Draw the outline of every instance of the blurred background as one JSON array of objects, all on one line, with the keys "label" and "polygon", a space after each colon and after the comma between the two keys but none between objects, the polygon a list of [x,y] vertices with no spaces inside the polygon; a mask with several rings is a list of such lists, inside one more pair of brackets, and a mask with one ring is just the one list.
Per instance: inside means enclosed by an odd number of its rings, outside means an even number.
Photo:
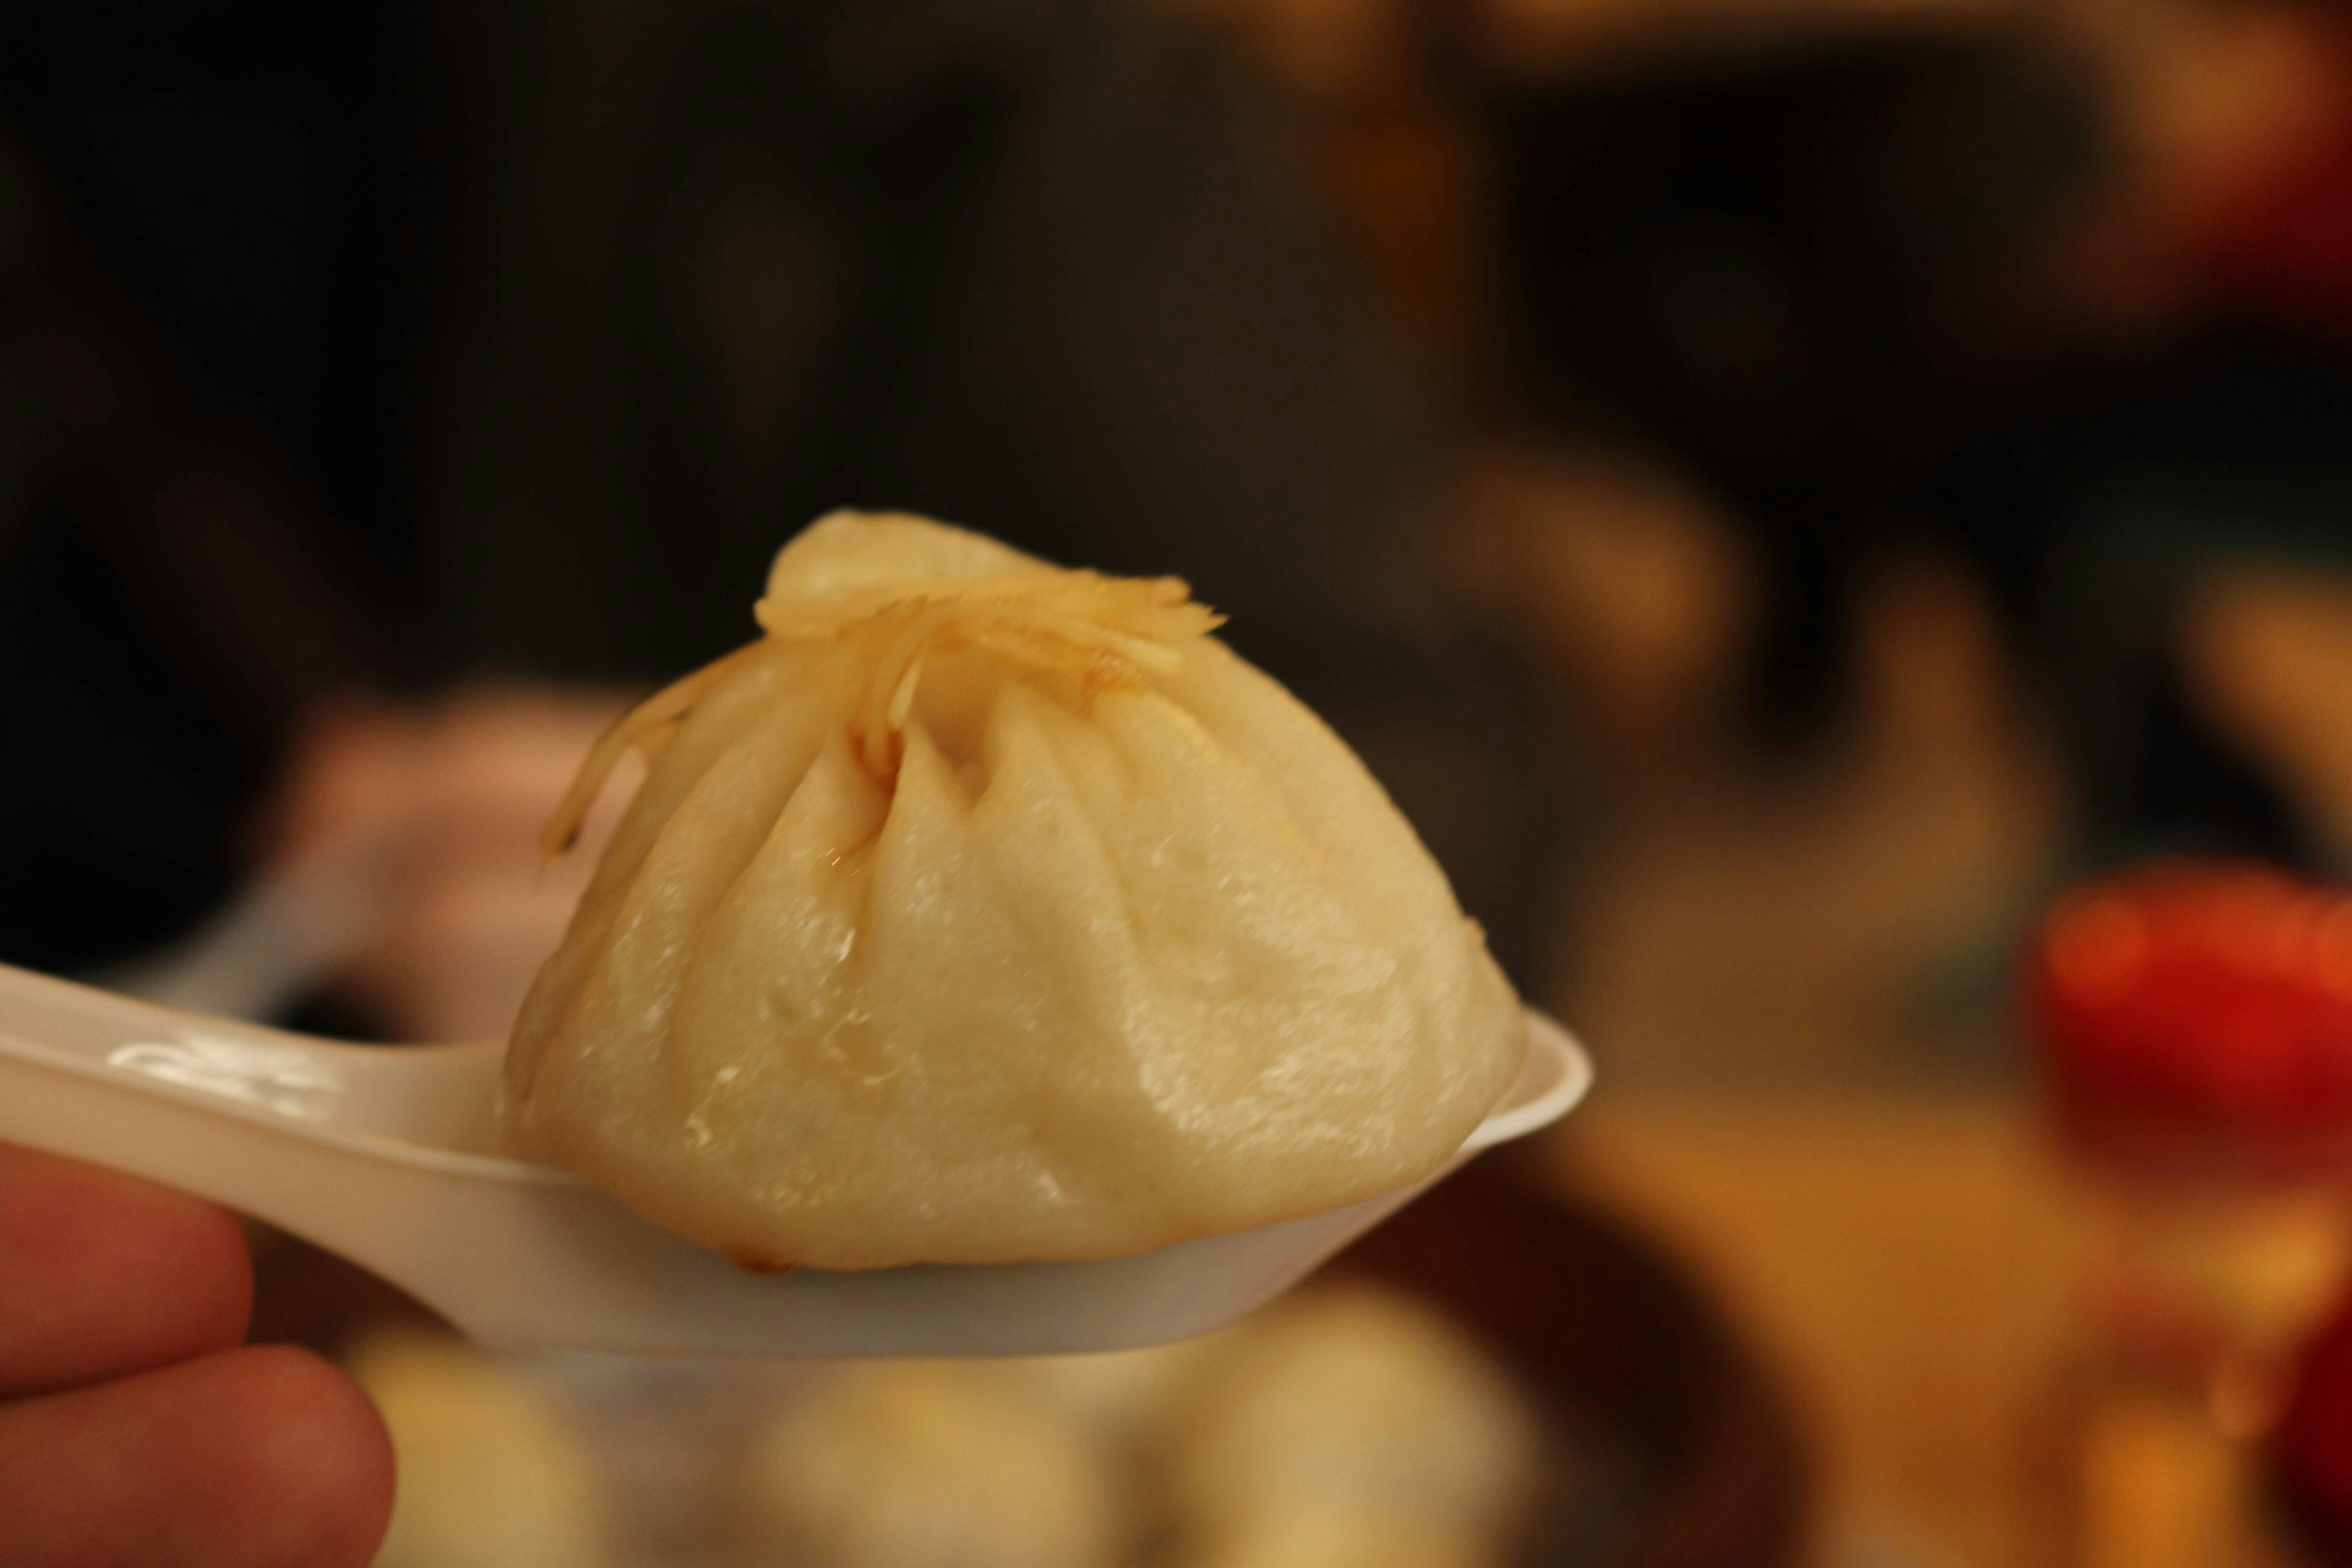
[{"label": "blurred background", "polygon": [[[1591,1043],[1605,1090],[1534,1156],[1444,1199],[1510,1266],[1452,1258],[1432,1221],[1358,1263],[1445,1312],[1550,1426],[1536,1511],[1589,1522],[1404,1558],[1345,1530],[1288,1534],[1245,1561],[1342,1567],[1444,1561],[1907,1565],[2335,1562],[2352,1515],[2352,1343],[2337,1346],[2352,1121],[2352,11],[2331,0],[679,0],[669,2],[11,0],[0,7],[0,689],[14,721],[0,784],[0,960],[364,1039],[498,1036],[585,875],[537,863],[532,836],[586,743],[634,693],[741,642],[768,556],[835,505],[931,511],[1062,561],[1188,577],[1236,644],[1333,720],[1419,826],[1523,990]],[[268,1244],[263,1331],[354,1345],[379,1300],[286,1240]],[[608,1433],[656,1426],[683,1394],[550,1373]]]}]

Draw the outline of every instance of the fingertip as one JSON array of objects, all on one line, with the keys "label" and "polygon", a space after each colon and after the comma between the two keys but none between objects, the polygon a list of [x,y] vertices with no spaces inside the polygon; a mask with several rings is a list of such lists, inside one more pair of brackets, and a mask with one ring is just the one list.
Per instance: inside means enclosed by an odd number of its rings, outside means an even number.
[{"label": "fingertip", "polygon": [[244,1338],[253,1306],[253,1279],[246,1241],[235,1217],[215,1205],[119,1173],[12,1145],[0,1144],[0,1276],[13,1287],[0,1296],[0,1394],[23,1394],[118,1377],[232,1348]]},{"label": "fingertip", "polygon": [[111,1383],[0,1405],[0,1559],[13,1568],[92,1568],[165,1563],[175,1568],[368,1568],[389,1521],[394,1466],[389,1438],[373,1405],[349,1377],[313,1355],[284,1346],[239,1348]]},{"label": "fingertip", "polygon": [[218,1402],[208,1417],[242,1435],[237,1457],[217,1483],[242,1522],[235,1534],[252,1545],[251,1568],[367,1568],[383,1537],[393,1505],[395,1465],[389,1435],[374,1405],[346,1373],[309,1352],[287,1346],[253,1346],[212,1358],[223,1380]]},{"label": "fingertip", "polygon": [[234,1214],[215,1205],[144,1183],[134,1183],[152,1217],[139,1267],[142,1280],[164,1279],[175,1311],[152,1350],[149,1365],[165,1364],[239,1346],[250,1327],[256,1296],[252,1253],[244,1227]]}]

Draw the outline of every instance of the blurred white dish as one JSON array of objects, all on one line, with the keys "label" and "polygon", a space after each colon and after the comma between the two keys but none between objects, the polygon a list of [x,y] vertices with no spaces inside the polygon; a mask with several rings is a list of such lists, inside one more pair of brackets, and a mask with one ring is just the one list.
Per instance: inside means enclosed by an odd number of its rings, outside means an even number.
[{"label": "blurred white dish", "polygon": [[[493,1120],[501,1047],[496,1043],[397,1047],[352,1046],[169,1009],[0,965],[0,1139],[107,1165],[215,1200],[304,1237],[379,1274],[487,1344],[670,1355],[887,1356],[1053,1353],[1129,1348],[1203,1333],[1270,1299],[1424,1189],[1425,1184],[1305,1218],[1184,1242],[1138,1257],[1107,1260],[756,1275],[644,1220],[569,1173],[499,1155]],[[1557,1023],[1529,1012],[1527,1058],[1510,1093],[1463,1145],[1453,1164],[1555,1121],[1582,1098],[1592,1079],[1589,1059]]]}]

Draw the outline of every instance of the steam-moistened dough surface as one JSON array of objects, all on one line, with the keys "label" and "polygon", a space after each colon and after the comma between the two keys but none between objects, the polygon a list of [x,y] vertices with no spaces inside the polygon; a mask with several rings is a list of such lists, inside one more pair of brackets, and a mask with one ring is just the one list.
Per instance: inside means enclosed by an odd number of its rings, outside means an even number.
[{"label": "steam-moistened dough surface", "polygon": [[1173,581],[1129,581],[1055,569],[980,537],[918,519],[835,514],[783,550],[756,613],[768,636],[651,699],[598,749],[551,830],[562,838],[620,754],[642,748],[649,773],[518,1022],[507,1068],[509,1124],[527,1148],[579,1170],[653,1219],[749,1263],[845,1268],[1118,1256],[1334,1207],[1434,1174],[1508,1086],[1524,1049],[1518,1005],[1431,858],[1356,757],[1294,698],[1208,635],[1216,620]]}]

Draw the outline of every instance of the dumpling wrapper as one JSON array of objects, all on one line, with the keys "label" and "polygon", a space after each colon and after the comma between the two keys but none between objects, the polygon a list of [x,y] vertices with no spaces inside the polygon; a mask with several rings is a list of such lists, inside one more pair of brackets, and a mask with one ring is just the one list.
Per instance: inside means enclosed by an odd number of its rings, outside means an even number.
[{"label": "dumpling wrapper", "polygon": [[1207,634],[1217,622],[1176,580],[1122,580],[1057,569],[980,536],[918,518],[835,513],[782,550],[756,614],[768,635],[647,700],[600,744],[549,830],[560,849],[619,756],[641,749],[649,771],[518,1020],[505,1066],[508,1127],[527,1151],[578,1170],[652,1219],[753,1267],[861,1268],[1115,1257],[1333,1208],[1434,1174],[1507,1089],[1525,1048],[1519,1005],[1433,861],[1355,755],[1294,697]]}]

